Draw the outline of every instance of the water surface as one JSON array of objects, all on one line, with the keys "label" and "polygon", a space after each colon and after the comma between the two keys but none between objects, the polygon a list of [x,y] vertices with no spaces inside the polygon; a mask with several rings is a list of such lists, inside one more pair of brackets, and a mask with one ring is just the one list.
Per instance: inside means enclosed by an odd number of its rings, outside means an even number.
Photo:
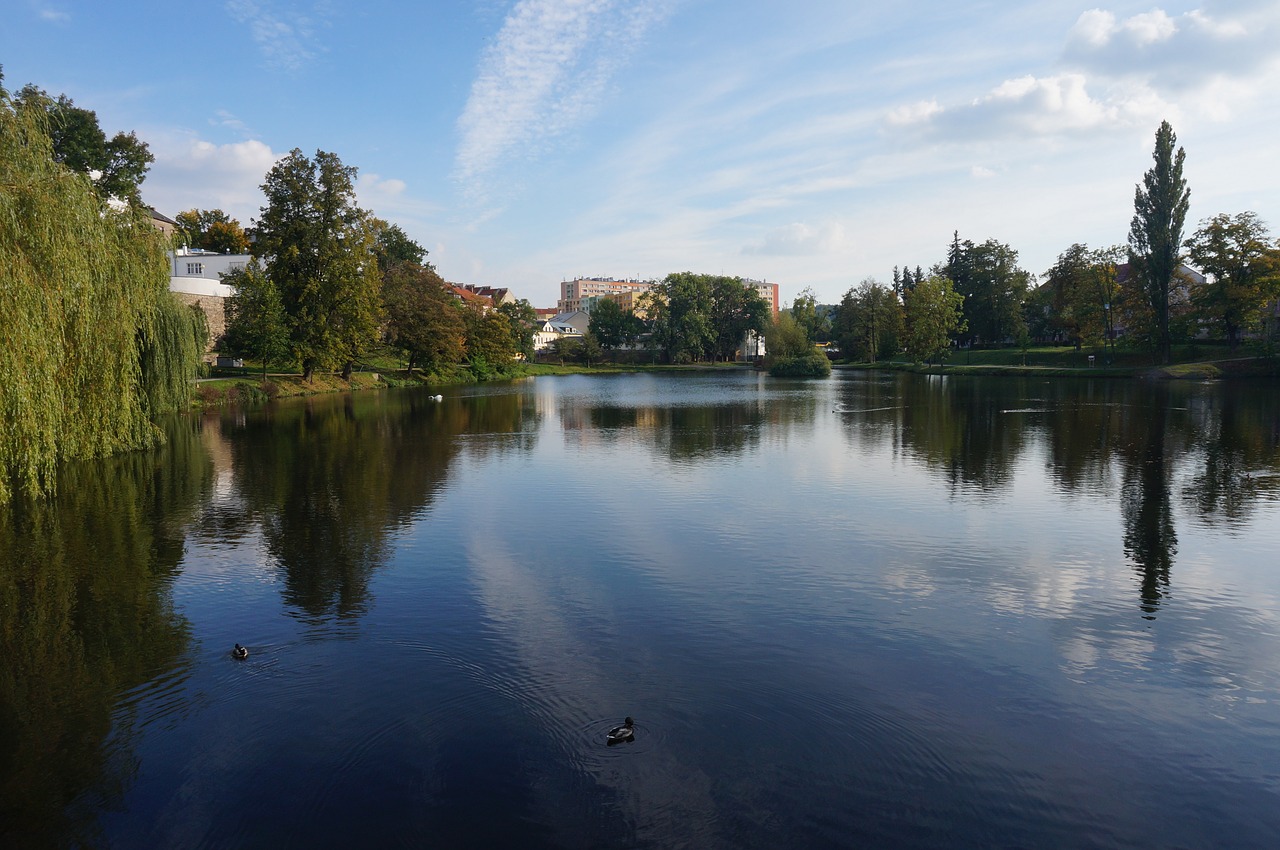
[{"label": "water surface", "polygon": [[[56,501],[0,513],[0,835],[15,846],[190,847],[505,846],[535,847],[1275,847],[1280,833],[1280,450],[1280,397],[1274,385],[1151,385],[1134,382],[947,378],[849,373],[810,383],[730,371],[718,374],[571,376],[454,390],[440,404],[413,390],[313,398],[258,410],[171,421],[165,449],[67,469]],[[634,715],[636,741],[607,748],[605,731]],[[229,657],[235,641],[250,647],[246,662]]]}]

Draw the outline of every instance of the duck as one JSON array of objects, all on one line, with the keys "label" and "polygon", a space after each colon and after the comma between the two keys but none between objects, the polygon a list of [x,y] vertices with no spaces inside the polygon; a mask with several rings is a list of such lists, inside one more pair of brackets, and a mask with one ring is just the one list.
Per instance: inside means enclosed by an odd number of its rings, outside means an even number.
[{"label": "duck", "polygon": [[236,643],[231,653],[234,658],[241,660],[248,658],[248,649],[237,643]]},{"label": "duck", "polygon": [[434,401],[439,402],[443,401],[443,396],[439,394],[437,394],[431,397]]},{"label": "duck", "polygon": [[634,740],[634,720],[629,716],[625,718],[623,725],[615,727],[607,733],[607,744],[612,745],[618,743]]}]

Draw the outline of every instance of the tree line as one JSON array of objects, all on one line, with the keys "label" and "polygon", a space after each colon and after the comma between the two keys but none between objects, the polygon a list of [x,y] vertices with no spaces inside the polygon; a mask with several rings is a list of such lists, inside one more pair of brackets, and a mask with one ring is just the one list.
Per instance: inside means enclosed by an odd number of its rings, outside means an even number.
[{"label": "tree line", "polygon": [[[1094,249],[1080,242],[1063,251],[1039,283],[1019,264],[1016,250],[992,238],[978,244],[954,234],[945,261],[933,264],[927,276],[919,265],[894,267],[892,287],[870,278],[849,289],[831,311],[829,326],[821,329],[848,357],[870,362],[904,352],[915,361],[935,361],[954,348],[972,345],[1026,345],[1031,341],[1056,342],[1114,351],[1121,327],[1125,345],[1150,349],[1162,364],[1171,362],[1173,343],[1186,342],[1207,330],[1237,348],[1247,332],[1257,334],[1270,346],[1277,334],[1276,316],[1268,311],[1280,295],[1280,246],[1256,212],[1220,213],[1202,221],[1190,237],[1183,238],[1190,193],[1182,173],[1186,155],[1167,121],[1157,130],[1152,165],[1137,188],[1127,245]],[[1187,265],[1199,270],[1205,279],[1187,272]]]}]

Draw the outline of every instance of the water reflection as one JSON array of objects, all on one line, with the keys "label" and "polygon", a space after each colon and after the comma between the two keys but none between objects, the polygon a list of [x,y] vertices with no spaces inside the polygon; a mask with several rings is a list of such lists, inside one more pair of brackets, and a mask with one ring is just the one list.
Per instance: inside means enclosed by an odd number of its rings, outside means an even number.
[{"label": "water reflection", "polygon": [[0,757],[0,842],[9,848],[95,844],[94,823],[100,811],[118,806],[134,775],[133,741],[150,719],[121,708],[120,698],[148,682],[163,681],[166,688],[181,688],[190,640],[187,620],[172,609],[169,590],[184,552],[184,529],[211,482],[211,463],[201,448],[197,422],[177,419],[167,424],[168,443],[162,449],[64,468],[55,500],[17,503],[0,512]]},{"label": "water reflection", "polygon": [[1124,550],[1140,573],[1141,607],[1148,617],[1155,613],[1170,582],[1170,572],[1177,549],[1177,536],[1174,524],[1170,485],[1172,458],[1167,451],[1169,415],[1167,394],[1157,389],[1150,397],[1151,404],[1136,414],[1127,431],[1129,437],[1120,452],[1122,467],[1121,509],[1124,521]]},{"label": "water reflection", "polygon": [[1154,615],[1167,591],[1178,548],[1174,495],[1180,493],[1202,522],[1236,526],[1252,515],[1258,501],[1280,491],[1276,465],[1280,434],[1280,398],[1268,384],[1210,386],[1122,381],[1048,381],[900,375],[850,375],[837,387],[837,409],[847,434],[872,454],[890,449],[941,473],[954,497],[998,497],[1011,488],[1011,476],[1033,452],[1044,451],[1047,472],[1062,492],[1115,498],[1123,521],[1123,550],[1139,574],[1140,607],[1147,616]]},{"label": "water reflection", "polygon": [[[223,420],[222,431],[231,448],[235,484],[243,509],[242,521],[259,526],[270,554],[283,573],[283,594],[290,607],[309,622],[353,620],[368,610],[370,575],[388,560],[390,534],[428,508],[448,479],[450,466],[463,449],[483,453],[519,448],[536,438],[533,410],[518,393],[436,402],[423,393],[369,394],[313,398],[281,405],[247,417],[236,415]],[[461,439],[473,434],[510,434],[515,441]]]}]

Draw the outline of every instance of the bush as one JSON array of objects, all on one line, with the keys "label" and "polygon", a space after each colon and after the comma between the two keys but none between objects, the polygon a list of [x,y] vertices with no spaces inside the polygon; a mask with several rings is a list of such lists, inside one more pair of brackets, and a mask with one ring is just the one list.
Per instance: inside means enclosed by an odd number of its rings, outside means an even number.
[{"label": "bush", "polygon": [[831,371],[830,359],[823,352],[815,351],[806,355],[791,357],[780,357],[774,360],[768,369],[771,376],[778,377],[824,377],[829,375]]}]

